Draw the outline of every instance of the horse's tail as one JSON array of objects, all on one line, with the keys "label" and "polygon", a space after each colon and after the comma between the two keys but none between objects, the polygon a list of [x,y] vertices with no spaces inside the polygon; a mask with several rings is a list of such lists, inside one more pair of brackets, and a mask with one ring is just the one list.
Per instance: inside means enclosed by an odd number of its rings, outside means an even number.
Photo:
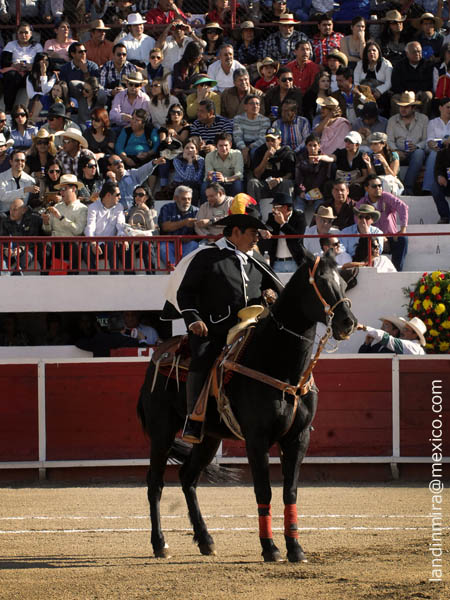
[{"label": "horse's tail", "polygon": [[[236,483],[240,481],[241,477],[240,469],[225,467],[211,462],[203,471],[209,482],[214,484],[225,483]],[[192,445],[185,442],[178,438],[176,438],[169,452],[169,458],[175,461],[175,462],[183,464],[192,452]]]}]

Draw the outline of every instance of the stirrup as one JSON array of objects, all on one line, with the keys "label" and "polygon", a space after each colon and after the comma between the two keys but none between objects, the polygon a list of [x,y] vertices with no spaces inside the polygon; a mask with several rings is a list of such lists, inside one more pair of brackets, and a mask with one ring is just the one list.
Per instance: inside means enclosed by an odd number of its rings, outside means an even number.
[{"label": "stirrup", "polygon": [[192,420],[188,415],[186,419],[182,434],[182,439],[187,442],[195,444],[201,443],[203,438],[203,422],[201,421]]}]

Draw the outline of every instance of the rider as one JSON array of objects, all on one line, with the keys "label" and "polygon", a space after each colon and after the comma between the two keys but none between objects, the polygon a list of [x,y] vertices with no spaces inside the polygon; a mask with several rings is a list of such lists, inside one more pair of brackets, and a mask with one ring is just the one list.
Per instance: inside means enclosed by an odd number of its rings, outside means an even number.
[{"label": "rider", "polygon": [[187,382],[187,417],[183,432],[183,439],[193,443],[200,443],[202,435],[202,421],[191,420],[190,416],[212,365],[225,344],[227,331],[238,322],[237,312],[245,306],[261,304],[264,291],[274,289],[279,293],[283,286],[275,274],[258,253],[253,253],[259,237],[259,229],[267,229],[266,225],[256,218],[246,214],[234,214],[220,220],[215,224],[224,226],[224,236],[215,242],[187,256],[177,267],[171,277],[168,293],[168,301],[161,318],[179,318],[179,313],[175,316],[169,312],[170,304],[176,307],[185,320],[192,357]]}]

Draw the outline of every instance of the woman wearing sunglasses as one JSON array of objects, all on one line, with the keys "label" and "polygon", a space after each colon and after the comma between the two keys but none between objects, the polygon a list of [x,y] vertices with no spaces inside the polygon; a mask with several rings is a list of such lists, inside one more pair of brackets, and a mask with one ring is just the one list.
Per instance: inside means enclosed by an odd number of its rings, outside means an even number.
[{"label": "woman wearing sunglasses", "polygon": [[[157,235],[159,231],[157,220],[157,212],[154,208],[154,202],[150,190],[144,185],[137,185],[133,191],[133,205],[129,210],[127,216],[127,222],[128,226],[127,231],[130,235],[139,236],[139,235],[146,236]],[[151,274],[151,268],[152,260],[156,255],[156,248],[147,241],[131,243],[127,258],[127,267],[133,270],[142,270],[144,264],[147,274]],[[150,257],[150,249],[152,250]]]},{"label": "woman wearing sunglasses", "polygon": [[28,150],[32,144],[32,137],[35,136],[38,130],[36,126],[32,126],[28,124],[29,117],[29,113],[24,104],[18,104],[13,108],[12,115],[12,119],[11,138],[14,142],[14,150]]},{"label": "woman wearing sunglasses", "polygon": [[75,121],[81,128],[83,131],[91,125],[91,114],[94,109],[99,108],[103,108],[107,103],[107,95],[104,91],[100,89],[99,82],[96,77],[89,77],[81,85],[82,94],[78,101],[78,112]]},{"label": "woman wearing sunglasses", "polygon": [[83,203],[88,204],[98,199],[98,195],[104,182],[104,181],[99,172],[97,161],[91,156],[81,156],[78,162],[78,175],[77,179],[85,186],[78,193],[79,198]]},{"label": "woman wearing sunglasses", "polygon": [[115,132],[111,129],[108,113],[105,108],[97,108],[92,111],[90,115],[92,123],[90,127],[88,127],[84,133],[84,136],[88,143],[88,147],[94,154],[97,161],[104,160],[105,156],[111,154],[114,150],[116,136]]},{"label": "woman wearing sunglasses", "polygon": [[56,147],[53,140],[53,136],[45,129],[41,128],[32,138],[32,144],[27,154],[25,171],[30,174],[38,180],[42,177],[42,174],[53,161],[56,155]]}]

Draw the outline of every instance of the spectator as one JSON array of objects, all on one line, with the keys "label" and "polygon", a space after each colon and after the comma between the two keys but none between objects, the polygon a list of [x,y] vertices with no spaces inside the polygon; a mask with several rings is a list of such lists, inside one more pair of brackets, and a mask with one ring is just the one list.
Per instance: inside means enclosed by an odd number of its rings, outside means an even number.
[{"label": "spectator", "polygon": [[209,182],[206,187],[205,193],[207,201],[202,204],[199,209],[197,215],[197,220],[195,224],[195,231],[197,235],[208,236],[216,236],[222,234],[223,228],[214,224],[229,214],[230,207],[233,201],[232,197],[227,196],[224,188],[219,182]]},{"label": "spectator", "polygon": [[[447,78],[448,68],[447,66],[450,61],[450,42],[447,42],[442,45],[440,56],[440,59],[436,65],[433,70],[433,90],[436,94],[438,82],[441,76]],[[448,96],[448,94],[443,93],[441,97]],[[447,84],[448,87],[448,81]]]},{"label": "spectator", "polygon": [[62,166],[60,162],[55,157],[52,159],[50,159],[48,165],[46,166],[44,179],[40,181],[41,190],[39,195],[43,194],[45,200],[45,194],[48,193],[54,194],[53,195],[55,203],[61,200],[60,192],[54,187],[59,184],[62,174]]},{"label": "spectator", "polygon": [[148,114],[150,109],[150,98],[141,88],[147,81],[140,72],[136,72],[124,77],[127,87],[127,89],[117,93],[114,98],[109,116],[112,124],[119,126],[127,126],[131,121],[133,111],[139,108],[144,109]]},{"label": "spectator", "polygon": [[173,93],[183,99],[191,89],[192,82],[198,75],[206,70],[206,65],[203,60],[203,49],[196,41],[190,41],[186,46],[182,57],[173,67],[173,76],[172,89]]},{"label": "spectator", "polygon": [[11,138],[14,142],[14,149],[27,151],[31,147],[32,141],[32,137],[37,133],[38,129],[37,127],[29,124],[29,112],[24,104],[19,104],[13,107],[11,118],[12,116],[11,133]]},{"label": "spectator", "polygon": [[0,110],[0,134],[4,135],[5,140],[9,140],[10,138],[10,128],[7,124],[6,112]]},{"label": "spectator", "polygon": [[382,50],[382,55],[394,65],[394,66],[404,58],[404,53],[408,38],[407,34],[404,30],[404,21],[406,20],[406,16],[402,15],[398,10],[389,10],[386,14],[383,20],[385,24],[380,37],[380,46]]},{"label": "spectator", "polygon": [[[0,235],[13,237],[38,236],[42,236],[42,217],[25,204],[23,198],[15,198],[11,203],[9,210],[9,215],[1,222]],[[22,270],[37,270],[36,258],[38,260],[41,268],[45,267],[43,256],[43,245],[34,243],[20,243],[12,242],[5,247],[2,245],[7,256],[3,256],[11,270],[10,275],[23,275]]]},{"label": "spectator", "polygon": [[363,53],[366,43],[365,35],[366,33],[366,25],[364,17],[360,16],[355,16],[351,22],[351,34],[344,37],[341,41],[340,50],[347,58],[350,68],[355,68],[357,64],[363,57]]},{"label": "spectator", "polygon": [[91,126],[91,115],[92,111],[98,108],[103,108],[107,102],[107,95],[105,91],[100,88],[98,79],[95,77],[88,77],[82,85],[82,96],[78,101],[78,110],[76,120],[77,123],[83,131],[87,128]]},{"label": "spectator", "polygon": [[178,103],[178,98],[175,96],[170,94],[168,85],[167,78],[162,79],[154,78],[151,85],[151,93],[150,100],[147,112],[148,112],[151,118],[153,126],[159,128],[164,126],[167,120],[170,106]]},{"label": "spectator", "polygon": [[114,132],[110,127],[110,122],[107,110],[104,108],[95,108],[90,115],[92,123],[92,125],[85,130],[84,137],[88,144],[88,146],[94,154],[97,161],[103,161],[107,155],[114,151],[114,147],[116,136]]},{"label": "spectator", "polygon": [[431,192],[440,218],[438,222],[440,224],[450,224],[450,210],[447,198],[450,194],[450,147],[448,144],[442,149],[437,152],[435,166],[435,181],[433,182]]},{"label": "spectator", "polygon": [[44,51],[48,53],[49,57],[59,65],[62,65],[70,60],[68,52],[68,49],[72,43],[77,41],[70,37],[70,26],[69,22],[65,20],[61,20],[55,29],[56,34],[55,38],[47,40],[44,45]]},{"label": "spectator", "polygon": [[[196,222],[198,209],[192,206],[192,190],[186,186],[179,186],[175,189],[173,202],[169,202],[162,206],[158,220],[161,235],[174,235],[178,236],[195,235],[194,229]],[[181,257],[175,255],[175,246],[174,242],[162,242],[159,246],[159,250],[161,261],[165,263],[167,267],[174,265]],[[198,240],[181,240],[182,256],[184,256],[198,247]]]},{"label": "spectator", "polygon": [[[77,198],[77,191],[83,187],[82,183],[78,181],[75,175],[68,174],[62,176],[59,183],[54,186],[61,194],[62,200],[53,206],[48,206],[42,218],[44,231],[58,237],[64,237],[81,236],[86,226],[87,220],[88,208]],[[80,263],[80,244],[75,242],[55,243],[52,248],[52,254],[55,258],[64,260],[68,262],[68,274],[73,275],[78,274]]]},{"label": "spectator", "polygon": [[[172,72],[175,64],[181,60],[186,49],[189,43],[193,41],[197,43],[199,48],[203,48],[207,45],[202,39],[197,36],[189,24],[180,19],[169,23],[169,24],[162,32],[156,43],[156,47],[161,48],[163,52],[162,66]],[[172,34],[168,37],[169,31]]]},{"label": "spectator", "polygon": [[[376,209],[380,212],[379,227],[385,234],[393,234],[394,237],[390,237],[388,241],[392,257],[392,262],[398,271],[402,271],[408,247],[408,239],[402,235],[406,232],[408,221],[408,205],[397,197],[390,193],[383,191],[381,178],[375,174],[370,174],[365,183],[365,188],[366,194],[356,205],[357,209],[362,204],[367,204]],[[398,225],[398,218],[400,222],[400,228]]]},{"label": "spectator", "polygon": [[319,104],[318,100],[326,100],[331,94],[331,82],[330,73],[326,70],[320,70],[315,77],[314,82],[306,93],[303,99],[303,114],[310,122],[313,126],[319,122],[321,111],[321,104]]},{"label": "spectator", "polygon": [[423,348],[426,344],[424,336],[427,330],[425,325],[422,320],[417,317],[413,317],[410,321],[404,321],[403,329],[400,334],[400,338],[393,337],[384,331],[373,328],[369,326],[364,326],[358,325],[358,329],[361,329],[367,332],[366,341],[377,344],[379,342],[382,346],[391,350],[397,354],[422,355],[426,354]]},{"label": "spectator", "polygon": [[10,150],[14,143],[13,140],[9,140],[5,139],[4,133],[0,133],[0,175],[6,171],[10,168],[10,163],[9,158]]},{"label": "spectator", "polygon": [[232,44],[223,44],[219,50],[218,60],[212,63],[208,68],[207,74],[209,78],[217,82],[216,90],[220,92],[229,87],[233,87],[233,74],[236,69],[241,68],[245,68],[238,61],[234,59],[234,50]]},{"label": "spectator", "polygon": [[186,15],[179,9],[174,0],[159,0],[156,7],[148,11],[146,15],[146,19],[147,23],[160,25],[163,24],[171,24],[175,19],[180,19],[187,21]]},{"label": "spectator", "polygon": [[[335,219],[335,216],[331,207],[319,206],[316,213],[314,213],[315,221],[315,225],[312,225],[306,228],[305,235],[328,235],[333,233],[338,234],[339,230],[332,226]],[[320,242],[320,238],[304,238],[304,247],[309,251],[316,256],[320,256],[322,254],[322,250]]]},{"label": "spectator", "polygon": [[110,31],[110,28],[105,26],[104,22],[100,18],[91,22],[89,27],[91,32],[90,39],[85,44],[87,52],[87,59],[97,64],[101,69],[104,64],[112,59],[112,55],[113,43],[106,39],[106,31]]},{"label": "spectator", "polygon": [[305,140],[305,148],[301,150],[296,156],[295,181],[300,190],[298,205],[304,212],[308,202],[314,202],[314,209],[316,209],[323,201],[325,183],[330,179],[331,168],[334,158],[321,152],[320,138],[311,133]]},{"label": "spectator", "polygon": [[349,194],[349,185],[344,179],[337,178],[332,182],[331,196],[331,200],[323,205],[331,208],[335,216],[336,214],[334,225],[340,230],[342,230],[353,225],[355,221],[355,217],[353,209],[354,203]]},{"label": "spectator", "polygon": [[205,159],[199,155],[199,150],[197,145],[192,138],[189,138],[184,147],[182,155],[178,155],[173,161],[174,170],[175,170],[173,181],[178,185],[184,184],[192,189],[193,195],[193,201],[194,205],[198,205],[200,196],[200,191],[201,185],[204,179]]},{"label": "spectator", "polygon": [[413,26],[419,31],[415,37],[422,47],[422,52],[425,59],[432,59],[435,63],[439,60],[440,53],[444,40],[444,36],[438,31],[441,29],[443,22],[441,18],[425,11],[419,18],[412,21]]},{"label": "spectator", "polygon": [[[370,87],[366,85],[355,84],[353,80],[353,74],[351,69],[340,67],[336,74],[336,81],[338,86],[338,90],[330,95],[338,101],[342,116],[348,119],[352,126],[356,121],[359,108],[368,102],[375,102],[375,98]],[[365,51],[368,47],[370,52],[372,47],[367,44]]]},{"label": "spectator", "polygon": [[425,160],[425,152],[427,135],[428,117],[421,113],[416,113],[416,106],[421,103],[416,101],[414,92],[405,91],[396,102],[399,106],[399,114],[393,116],[389,119],[387,127],[387,139],[389,147],[397,152],[399,156],[401,165],[408,165],[408,169],[403,180],[406,195],[413,195],[415,183]]},{"label": "spectator", "polygon": [[31,71],[26,80],[26,92],[30,102],[30,111],[31,113],[30,120],[36,122],[42,109],[42,101],[43,96],[51,91],[56,82],[56,76],[49,67],[49,56],[45,53],[36,53]]},{"label": "spectator", "polygon": [[373,133],[385,133],[387,126],[387,118],[380,116],[376,102],[369,102],[364,104],[359,117],[355,120],[354,128],[361,136],[362,141],[360,150],[363,152],[369,152],[370,150],[368,140],[369,136]]},{"label": "spectator", "polygon": [[155,46],[155,39],[152,37],[144,33],[144,26],[146,22],[139,13],[132,13],[127,16],[128,34],[120,39],[120,43],[124,44],[127,50],[127,57],[130,62],[142,68],[146,66],[150,52]]},{"label": "spectator", "polygon": [[421,112],[427,113],[429,104],[432,97],[433,81],[433,63],[422,58],[422,48],[419,42],[415,41],[411,41],[405,46],[406,57],[396,63],[392,72],[392,84],[391,88],[394,95],[391,100],[391,115],[397,112],[395,103],[398,99],[398,95],[407,90],[415,92],[417,100],[422,101],[423,111]]},{"label": "spectator", "polygon": [[155,345],[161,341],[157,332],[153,327],[146,325],[141,322],[141,314],[137,311],[124,311],[123,314],[124,329],[121,330],[122,335],[136,338],[140,344],[151,346]]},{"label": "spectator", "polygon": [[219,50],[224,43],[223,36],[223,30],[219,23],[213,21],[206,24],[202,31],[202,37],[205,42],[204,55],[204,59],[207,63],[209,65],[216,60]]},{"label": "spectator", "polygon": [[[275,193],[272,202],[272,211],[267,220],[267,224],[271,229],[272,235],[276,236],[281,235],[303,235],[305,231],[306,225],[305,217],[302,211],[294,210],[291,196],[285,193]],[[287,239],[274,239],[270,236],[260,242],[261,251],[268,251],[270,260],[270,264],[274,271],[278,273],[290,273],[295,272],[300,261],[299,252],[299,248],[302,244],[302,240],[293,238]]]},{"label": "spectator", "polygon": [[363,159],[366,164],[369,174],[375,174],[381,179],[383,186],[383,190],[388,191],[393,194],[401,195],[404,189],[402,182],[397,178],[400,168],[399,156],[397,152],[391,150],[387,143],[387,135],[382,133],[373,133],[368,139],[371,150],[371,155],[363,154]]},{"label": "spectator", "polygon": [[52,163],[56,155],[56,148],[53,141],[53,137],[44,129],[40,129],[32,138],[32,144],[27,154],[25,170],[28,174],[32,174],[36,181],[42,176],[42,169],[46,169],[48,165]]},{"label": "spectator", "polygon": [[[389,335],[395,338],[399,338],[401,329],[403,327],[403,323],[397,316],[387,316],[378,318],[382,323],[381,327],[380,329]],[[388,348],[379,342],[375,344],[373,342],[373,337],[367,334],[364,342],[359,349],[357,353],[394,353],[395,351]]]},{"label": "spectator", "polygon": [[209,22],[216,22],[221,25],[230,24],[230,8],[228,0],[212,0],[212,5],[213,9],[207,13],[206,17]]},{"label": "spectator", "polygon": [[291,147],[294,152],[297,153],[305,146],[305,141],[311,131],[309,123],[305,117],[299,116],[297,112],[298,108],[296,102],[292,100],[285,100],[281,107],[281,118],[274,121],[273,126],[281,131],[282,135],[282,144]]},{"label": "spectator", "polygon": [[147,73],[149,84],[156,78],[162,78],[170,76],[170,71],[163,67],[162,63],[164,55],[163,51],[159,48],[154,47],[149,54],[149,62],[147,65]]},{"label": "spectator", "polygon": [[300,23],[300,21],[296,21],[291,13],[283,13],[275,24],[278,24],[279,30],[269,35],[266,40],[261,41],[258,51],[259,59],[270,56],[274,60],[278,61],[282,65],[294,60],[296,55],[295,50],[298,42],[301,40],[309,41],[307,37],[303,32],[295,31],[294,26]]},{"label": "spectator", "polygon": [[236,148],[242,152],[244,163],[248,166],[250,163],[250,154],[265,142],[265,133],[270,126],[270,119],[260,114],[260,109],[261,99],[258,95],[248,94],[244,100],[244,113],[236,115],[233,120],[233,137]]},{"label": "spectator", "polygon": [[28,204],[29,195],[39,193],[39,188],[36,184],[35,179],[29,175],[24,171],[25,165],[25,153],[20,150],[14,150],[10,156],[10,163],[11,167],[0,175],[0,212],[8,212],[12,201],[19,198],[23,199],[25,204]]},{"label": "spectator", "polygon": [[241,38],[240,43],[238,43],[237,54],[236,52],[237,59],[243,66],[249,69],[252,67],[252,74],[254,71],[254,66],[258,59],[258,53],[255,38],[255,25],[251,20],[242,22],[240,26]]},{"label": "spectator", "polygon": [[293,77],[293,83],[295,87],[300,89],[304,95],[310,87],[312,85],[317,74],[320,70],[319,66],[311,60],[312,50],[309,40],[305,39],[300,39],[295,46],[295,52],[296,58],[285,65],[291,70]]},{"label": "spectator", "polygon": [[[124,236],[125,217],[123,207],[120,203],[120,190],[118,184],[113,181],[107,181],[103,186],[100,192],[99,199],[88,206],[87,221],[84,233],[86,237],[103,237]],[[102,255],[105,259],[105,266],[108,259],[111,275],[118,274],[118,267],[121,262],[122,250],[120,246],[115,245],[113,241],[105,242],[90,241],[87,247],[88,251],[85,257],[89,270],[89,274],[97,274],[98,263]],[[128,245],[125,241],[125,249]]]},{"label": "spectator", "polygon": [[326,66],[327,64],[328,53],[333,49],[340,49],[341,41],[344,36],[340,33],[334,32],[333,29],[334,24],[332,19],[328,14],[324,13],[318,17],[318,32],[314,35],[312,43],[313,49],[313,60],[317,63]]},{"label": "spectator", "polygon": [[317,103],[322,106],[321,119],[317,125],[313,128],[313,132],[321,138],[321,147],[324,154],[332,154],[338,148],[343,148],[345,145],[344,139],[351,130],[351,124],[347,119],[341,116],[341,111],[338,100],[330,95],[325,100],[318,98]]},{"label": "spectator", "polygon": [[[133,192],[134,205],[129,209],[126,219],[127,223],[126,231],[127,235],[131,234],[140,236],[144,235],[149,236],[157,235],[159,231],[157,223],[157,214],[151,193],[148,187],[144,185],[137,185]],[[146,241],[141,241],[135,243],[131,242],[130,254],[131,260],[131,270],[137,264],[138,269],[142,271],[142,260],[147,274],[152,274],[152,268],[156,265],[154,244]]]},{"label": "spectator", "polygon": [[378,272],[398,272],[389,257],[381,254],[379,238],[373,238],[371,246],[371,264],[369,260],[369,247],[368,238],[360,238],[353,257],[353,261],[350,266],[371,266],[377,269]]},{"label": "spectator", "polygon": [[260,77],[255,83],[255,88],[262,91],[264,94],[269,89],[278,85],[279,81],[277,75],[279,67],[279,63],[271,58],[267,57],[261,61],[257,63],[257,70]]},{"label": "spectator", "polygon": [[336,178],[345,180],[352,188],[351,198],[358,199],[364,194],[362,184],[365,180],[368,174],[367,166],[363,159],[362,153],[360,150],[362,140],[360,134],[356,131],[350,131],[344,139],[345,148],[336,150],[334,154],[336,158]]},{"label": "spectator", "polygon": [[221,115],[229,119],[232,119],[237,115],[245,112],[245,100],[250,95],[256,96],[261,98],[263,94],[261,91],[250,85],[250,78],[248,72],[245,68],[238,68],[233,73],[233,86],[224,90],[221,95]]},{"label": "spectator", "polygon": [[[366,204],[360,204],[359,207],[354,207],[353,211],[356,216],[356,223],[342,229],[342,234],[357,234],[362,235],[379,234],[379,238],[370,238],[374,241],[377,239],[381,250],[383,249],[383,234],[382,230],[374,226],[374,223],[378,222],[380,218],[380,212],[375,209],[372,205]],[[341,237],[341,242],[348,254],[352,257],[354,257],[356,249],[361,238],[355,237]],[[361,267],[366,265],[357,265]]]},{"label": "spectator", "polygon": [[124,209],[128,210],[132,204],[133,200],[133,191],[137,185],[141,185],[152,173],[156,166],[165,162],[164,158],[153,159],[153,160],[136,169],[125,170],[124,163],[118,155],[114,154],[107,158],[107,171],[106,175],[109,180],[117,184],[120,190],[120,201]]},{"label": "spectator", "polygon": [[[322,251],[321,256],[326,255],[331,249],[333,253],[332,255],[338,266],[340,273],[343,278],[346,272],[353,267],[352,258],[345,250],[337,237],[331,237],[329,238],[320,238],[320,244]],[[347,285],[346,290],[354,286],[349,287]],[[345,278],[347,284],[349,279]]]},{"label": "spectator", "polygon": [[247,186],[247,193],[259,202],[261,198],[273,198],[276,192],[282,192],[292,195],[294,187],[295,159],[294,151],[287,146],[282,146],[281,137],[281,130],[271,127],[266,131],[265,140],[265,144],[261,145],[256,151],[251,162],[251,169],[253,173],[253,177],[249,179]]},{"label": "spectator", "polygon": [[387,59],[383,57],[381,49],[377,42],[370,39],[363,51],[362,58],[356,66],[354,74],[355,85],[360,86],[364,85],[369,87],[374,98],[383,109],[387,112],[389,109],[388,93],[391,88],[392,65]]},{"label": "spectator", "polygon": [[76,95],[76,86],[90,77],[95,77],[99,78],[100,72],[98,65],[94,62],[87,59],[87,51],[84,43],[78,42],[73,42],[69,47],[68,52],[71,60],[62,66],[60,72],[60,79],[68,84],[70,91]]},{"label": "spectator", "polygon": [[423,186],[423,191],[431,191],[433,188],[435,169],[436,156],[441,147],[446,148],[450,143],[450,98],[442,98],[438,103],[440,116],[430,120],[428,124],[427,133],[427,144],[429,152],[426,162]]},{"label": "spectator", "polygon": [[215,139],[218,134],[224,132],[232,134],[233,122],[220,116],[215,114],[215,106],[213,100],[203,100],[199,102],[197,113],[197,118],[191,126],[191,136],[197,136],[201,137],[203,144],[201,150],[206,153],[210,152],[215,149]]},{"label": "spectator", "polygon": [[92,151],[88,149],[88,144],[86,140],[76,129],[69,128],[62,132],[58,132],[58,135],[62,135],[63,145],[63,149],[56,154],[63,167],[63,173],[65,174],[69,173],[72,174],[77,172],[79,159],[83,156],[95,157]]},{"label": "spectator", "polygon": [[278,117],[283,103],[288,100],[292,100],[296,102],[299,113],[302,111],[302,104],[303,98],[301,90],[293,86],[293,77],[292,73],[288,67],[282,67],[278,73],[279,85],[271,88],[265,93],[265,114],[270,115],[274,118]]},{"label": "spectator", "polygon": [[127,77],[135,74],[137,67],[127,60],[127,48],[123,42],[119,42],[112,47],[112,59],[106,62],[101,69],[100,74],[100,84],[107,94],[114,98],[119,92],[124,91],[123,80]]},{"label": "spectator", "polygon": [[[17,30],[17,40],[11,41],[7,43],[3,50],[2,57],[2,64],[4,99],[6,113],[11,113],[19,89],[24,88],[26,83],[26,75],[30,72],[35,57],[38,52],[44,52],[41,44],[34,42],[32,38],[32,32],[31,25],[22,21]],[[11,5],[16,5],[11,1]]]},{"label": "spectator", "polygon": [[197,116],[199,102],[203,100],[213,100],[215,107],[215,114],[220,114],[221,110],[221,100],[220,93],[212,91],[212,87],[216,87],[217,81],[210,79],[206,74],[200,74],[192,81],[192,87],[194,88],[194,92],[186,97],[186,103],[187,107],[186,112],[189,119],[195,119]]},{"label": "spectator", "polygon": [[48,117],[48,113],[51,107],[55,104],[62,104],[67,114],[67,118],[71,118],[71,112],[74,107],[74,103],[69,94],[69,89],[67,83],[59,80],[53,86],[49,93],[42,96],[36,101],[33,107],[33,114],[40,114],[36,121],[44,121]]},{"label": "spectator", "polygon": [[[348,61],[346,55],[336,49],[332,49],[328,54],[327,66],[326,68],[330,75],[330,89],[332,93],[339,92],[339,87],[337,81],[337,74],[340,68],[347,69],[348,65]],[[352,71],[351,67],[349,71]]]},{"label": "spectator", "polygon": [[232,135],[228,133],[221,133],[216,138],[216,149],[206,155],[205,160],[205,182],[202,187],[202,195],[204,195],[207,182],[219,182],[224,188],[228,195],[234,196],[243,191],[243,181],[244,171],[243,156],[240,150],[232,150]]}]

